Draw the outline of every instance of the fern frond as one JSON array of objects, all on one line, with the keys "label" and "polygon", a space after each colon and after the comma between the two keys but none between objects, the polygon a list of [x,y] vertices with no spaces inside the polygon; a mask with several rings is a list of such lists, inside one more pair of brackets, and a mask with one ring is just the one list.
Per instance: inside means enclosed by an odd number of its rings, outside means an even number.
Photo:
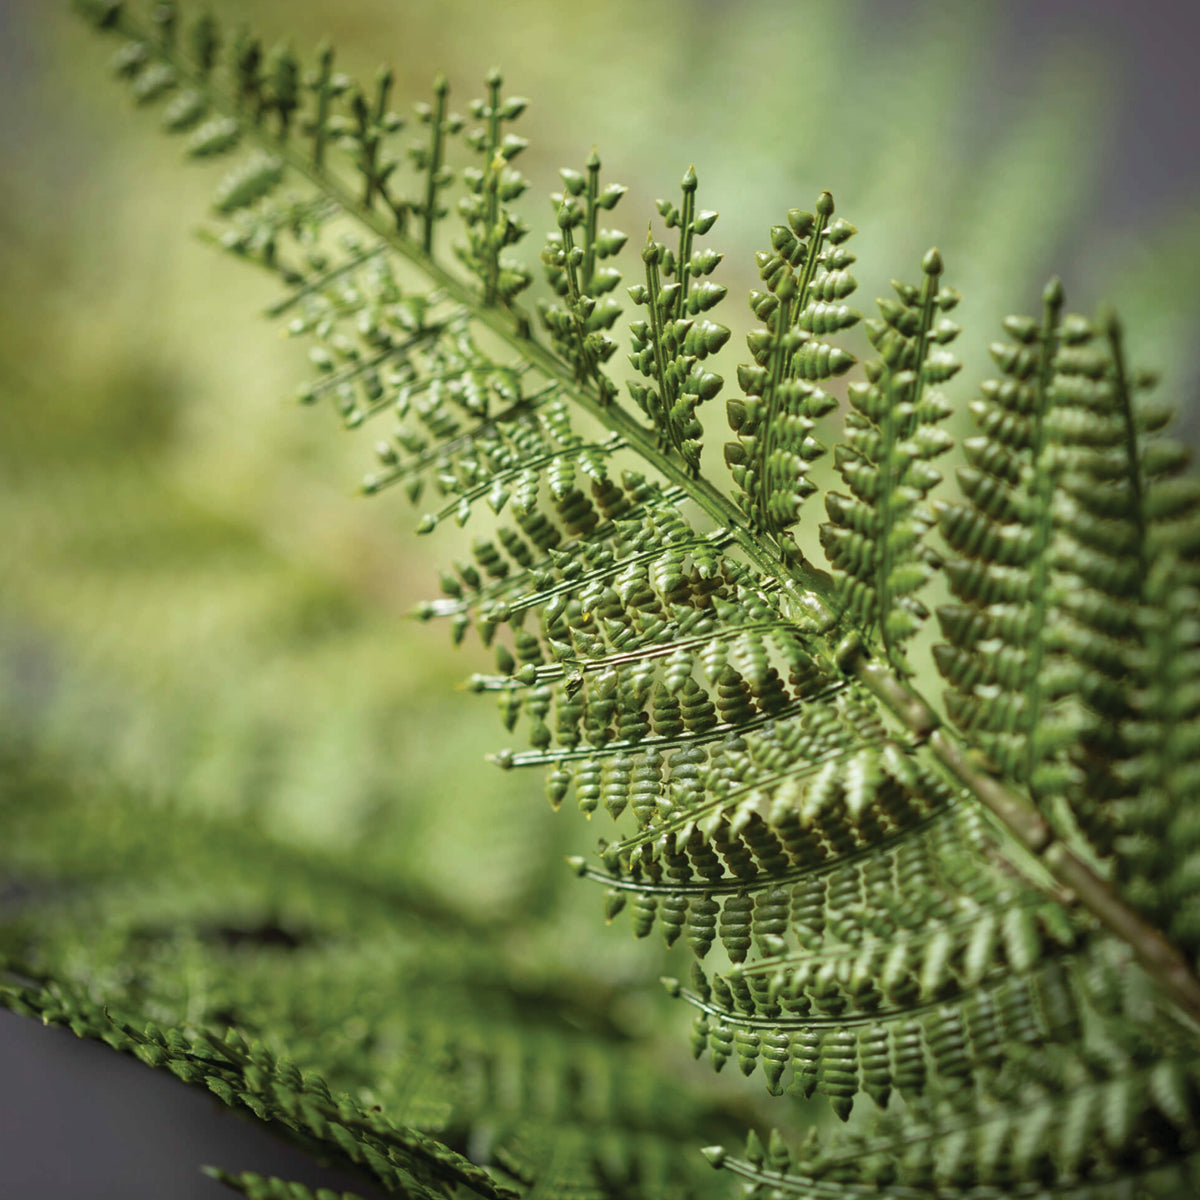
[{"label": "fern frond", "polygon": [[483,305],[509,304],[531,281],[531,277],[519,261],[503,253],[506,248],[519,242],[529,230],[509,206],[527,188],[527,180],[510,163],[526,147],[526,140],[504,128],[516,120],[528,103],[521,97],[502,98],[500,73],[494,70],[487,75],[488,98],[471,102],[471,116],[486,123],[464,134],[468,145],[479,154],[483,166],[464,170],[466,191],[457,208],[466,226],[466,238],[455,245],[456,255],[481,280]]},{"label": "fern frond", "polygon": [[[956,689],[946,696],[951,714],[1001,770],[1023,780],[1064,839],[1083,833],[1094,854],[1108,857],[1116,834],[1111,806],[1122,787],[1112,775],[1127,754],[1120,729],[1130,717],[1129,683],[1140,641],[1139,622],[1157,518],[1148,499],[1160,485],[1159,469],[1175,478],[1184,458],[1169,446],[1151,442],[1148,465],[1141,449],[1143,438],[1163,421],[1152,408],[1140,412],[1124,366],[1115,325],[1106,337],[1082,317],[1058,318],[1062,292],[1052,286],[1042,327],[1029,320],[1010,320],[1007,327],[1019,340],[992,350],[1010,378],[990,385],[974,411],[983,436],[966,443],[973,464],[959,473],[967,503],[940,506],[941,531],[961,557],[946,565],[952,588],[965,605],[943,608],[938,614],[949,643],[935,649],[941,671]],[[1165,552],[1189,542],[1178,517],[1197,510],[1191,480],[1166,485],[1176,492]]]},{"label": "fern frond", "polygon": [[1162,925],[1195,962],[1200,943],[1200,932],[1192,883],[1197,848],[1194,809],[1200,761],[1200,629],[1197,622],[1200,598],[1178,559],[1162,559],[1145,582],[1147,607],[1143,614],[1145,647],[1136,665],[1142,686],[1131,696],[1131,711],[1119,730],[1127,755],[1114,769],[1121,792],[1113,805],[1118,878],[1141,911]]},{"label": "fern frond", "polygon": [[[815,424],[837,405],[826,386],[856,362],[830,339],[854,326],[851,227],[822,192],[813,215],[793,210],[761,256],[742,399],[728,401],[732,498],[703,476],[700,407],[723,387],[708,361],[731,334],[713,318],[726,289],[711,277],[722,256],[695,244],[717,217],[696,207],[696,172],[683,176],[681,204],[658,204],[677,248],[648,237],[632,299],[647,314],[632,324],[635,414],[603,368],[614,353],[620,235],[597,224],[622,189],[601,188],[596,154],[583,174],[566,170],[543,260],[556,298],[540,306],[547,346],[517,301],[532,275],[509,251],[527,232],[513,205],[527,184],[511,164],[525,143],[505,129],[524,109],[492,72],[465,140],[478,159],[460,176],[458,272],[440,261],[453,118],[439,80],[408,190],[399,182],[387,72],[366,90],[338,79],[323,52],[306,108],[294,59],[243,40],[223,62],[212,24],[194,25],[191,55],[180,50],[169,5],[147,31],[112,5],[90,5],[100,21],[133,37],[118,66],[141,104],[183,88],[165,120],[203,156],[251,147],[218,188],[214,210],[234,219],[227,247],[279,275],[288,291],[272,309],[318,341],[308,399],[328,398],[351,427],[390,410],[401,420],[365,490],[402,482],[413,501],[436,495],[419,527],[486,522],[468,560],[456,562],[421,615],[447,617],[458,641],[472,626],[495,655],[496,673],[473,678],[528,745],[494,755],[501,768],[545,767],[549,802],[609,814],[617,832],[575,870],[603,885],[608,919],[628,906],[637,937],[655,929],[716,962],[667,988],[699,1009],[691,1047],[802,1099],[820,1093],[848,1129],[793,1154],[780,1137],[750,1140],[744,1161],[710,1153],[762,1192],[912,1197],[1053,1194],[1100,1197],[1194,1177],[1199,1149],[1195,1024],[1200,1017],[1194,866],[1196,599],[1200,490],[1175,446],[1149,438],[1166,422],[1126,368],[1118,327],[1066,314],[1061,284],[1047,287],[1042,319],[1009,318],[993,354],[1002,377],[984,385],[959,482],[963,500],[930,501],[949,408],[937,389],[957,372],[940,255],[926,255],[921,287],[902,284],[866,332],[878,355],[855,385],[835,465],[851,495],[829,494],[822,537],[833,578],[803,558],[793,534],[824,448]],[[592,1195],[606,1186],[579,1134],[513,1126],[494,1158],[530,1194]],[[956,603],[938,609],[944,642],[933,652],[953,730],[919,692],[908,646],[926,612],[915,594],[943,564]],[[304,196],[283,195],[284,180],[304,180]],[[627,1165],[616,1191],[643,1175]]]}]

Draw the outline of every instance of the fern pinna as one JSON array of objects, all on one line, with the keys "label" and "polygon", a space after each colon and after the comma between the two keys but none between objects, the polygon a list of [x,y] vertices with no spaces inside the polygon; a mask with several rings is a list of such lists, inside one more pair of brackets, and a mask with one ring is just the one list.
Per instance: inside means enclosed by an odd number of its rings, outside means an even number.
[{"label": "fern pinna", "polygon": [[[703,1151],[757,1194],[824,1197],[1181,1196],[1200,1186],[1200,898],[1195,815],[1200,741],[1200,486],[1126,355],[1117,318],[1070,315],[1056,281],[1036,317],[1008,317],[971,417],[953,499],[934,462],[949,449],[956,295],[934,250],[864,324],[873,353],[849,385],[842,433],[827,422],[855,357],[838,343],[855,324],[852,227],[826,192],[771,230],[750,303],[757,325],[727,401],[729,488],[704,463],[705,413],[727,388],[711,361],[728,340],[711,213],[691,168],[652,226],[627,290],[620,288],[619,186],[606,181],[599,156],[562,173],[543,253],[546,299],[523,306],[534,273],[515,252],[529,228],[514,206],[526,188],[514,125],[525,106],[493,73],[465,119],[453,113],[444,79],[410,123],[389,109],[389,74],[363,87],[337,73],[327,48],[312,68],[159,3],[145,21],[113,3],[87,0],[90,19],[123,39],[116,66],[139,104],[162,103],[163,123],[195,157],[232,157],[214,201],[225,249],[276,274],[284,290],[271,312],[316,342],[306,401],[329,402],[346,427],[385,421],[366,492],[401,486],[421,511],[420,531],[473,521],[481,532],[422,612],[493,649],[496,669],[472,678],[524,744],[493,755],[501,769],[543,768],[550,803],[606,812],[614,828],[574,869],[603,888],[605,914],[694,951],[691,978],[665,981],[694,1010],[693,1052],[761,1077],[771,1094],[823,1098],[845,1129],[815,1123],[801,1144],[751,1132],[742,1151]],[[393,1191],[509,1188],[526,1195],[657,1194],[646,1173],[567,1175],[549,1142],[492,1154],[488,1176],[414,1127],[398,1136],[354,1113],[343,1148]],[[65,979],[60,994],[13,986],[6,1000],[142,1053],[144,1035],[103,1029],[103,995],[78,994]],[[921,592],[936,574],[949,586],[931,659],[914,638],[930,616]],[[248,1071],[246,1051],[166,1045],[154,1061],[199,1055],[224,1072]],[[832,437],[838,485],[818,503],[810,470]],[[806,519],[819,523],[827,565],[810,562],[793,533]],[[621,316],[629,316],[629,373],[617,353]],[[275,1195],[264,1182],[228,1177],[249,1194]]]}]

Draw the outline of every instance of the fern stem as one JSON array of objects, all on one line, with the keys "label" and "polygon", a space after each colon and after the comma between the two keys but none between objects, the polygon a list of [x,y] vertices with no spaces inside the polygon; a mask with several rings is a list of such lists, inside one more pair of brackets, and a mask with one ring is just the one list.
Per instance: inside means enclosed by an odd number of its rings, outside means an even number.
[{"label": "fern stem", "polygon": [[439,323],[420,330],[404,340],[385,347],[368,358],[352,362],[345,367],[319,379],[308,388],[305,397],[310,403],[330,389],[353,380],[390,359],[406,356],[409,352],[436,338],[449,329],[463,323],[464,314],[454,312]]},{"label": "fern stem", "polygon": [[[899,679],[911,673],[891,631],[888,619],[892,604],[891,585],[893,566],[893,540],[897,502],[894,492],[896,487],[897,443],[910,434],[917,421],[926,378],[926,356],[933,319],[942,261],[935,251],[931,251],[922,263],[923,271],[920,324],[916,341],[915,358],[916,369],[910,392],[911,415],[906,428],[901,429],[896,409],[899,398],[892,392],[897,403],[887,404],[882,432],[885,449],[880,470],[881,518],[882,526],[879,537],[881,552],[876,586],[878,625],[887,660]],[[889,371],[889,387],[895,387]]]},{"label": "fern stem", "polygon": [[594,147],[586,164],[588,173],[587,177],[585,219],[585,239],[583,271],[584,287],[589,295],[593,293],[596,264],[596,242],[598,231],[599,209],[598,205],[600,160],[597,152]]},{"label": "fern stem", "polygon": [[860,657],[853,665],[854,673],[918,739],[927,739],[931,752],[947,772],[968,789],[1021,845],[1108,930],[1127,943],[1145,971],[1191,1020],[1200,1023],[1200,982],[1183,955],[1159,929],[1139,914],[1103,879],[1060,840],[1029,799],[1019,795],[977,767],[960,744],[941,730],[938,716],[918,694],[905,687],[881,665]]},{"label": "fern stem", "polygon": [[313,126],[313,163],[319,169],[323,170],[332,87],[334,50],[327,42],[318,50],[319,75],[313,87],[317,98],[317,111]]},{"label": "fern stem", "polygon": [[[809,292],[815,276],[818,261],[825,244],[828,228],[828,222],[834,211],[833,195],[827,191],[822,191],[815,205],[817,222],[810,239],[803,269],[796,288],[796,312],[802,312],[809,300]],[[797,346],[787,363],[787,372],[791,371],[792,361],[799,350]]]},{"label": "fern stem", "polygon": [[423,214],[422,249],[426,255],[432,255],[434,230],[437,217],[437,200],[438,180],[442,167],[445,143],[445,126],[448,84],[444,76],[439,74],[434,83],[435,105],[432,117],[431,139],[429,153],[430,158],[426,181],[426,188]]},{"label": "fern stem", "polygon": [[778,394],[788,369],[784,338],[792,323],[792,296],[781,296],[774,316],[775,328],[771,351],[769,387],[773,405],[761,422],[763,426],[758,438],[757,471],[758,509],[763,515],[763,528],[782,545],[781,532],[773,527],[768,517],[771,483],[767,467],[776,448],[780,421]]},{"label": "fern stem", "polygon": [[[575,332],[577,345],[576,376],[582,382],[596,376],[597,364],[588,345],[586,328],[581,313],[581,302],[583,298],[578,275],[578,270],[574,260],[574,244],[569,219],[563,219],[567,212],[565,204],[560,210],[560,226],[563,244],[565,273],[568,287],[567,301]],[[595,253],[590,243],[584,249],[585,256]],[[585,284],[590,278],[590,271],[585,277]]]},{"label": "fern stem", "polygon": [[682,210],[680,216],[680,232],[676,279],[680,286],[676,299],[674,316],[678,320],[685,315],[689,281],[691,273],[689,268],[691,259],[694,234],[693,225],[695,218],[695,195],[698,183],[694,167],[690,165],[682,181]]},{"label": "fern stem", "polygon": [[826,223],[833,210],[832,195],[823,191],[817,202],[817,223],[810,237],[803,268],[793,290],[779,293],[779,305],[773,317],[774,327],[769,388],[771,406],[763,420],[757,444],[757,485],[759,493],[759,511],[763,516],[764,531],[772,534],[782,552],[785,543],[780,529],[774,528],[767,517],[771,489],[766,466],[778,445],[780,420],[779,388],[791,374],[793,360],[800,347],[788,352],[784,347],[785,338],[793,323],[793,315],[803,313],[826,234]]},{"label": "fern stem", "polygon": [[[913,736],[913,746],[926,742],[941,724],[940,718],[921,697],[907,686],[888,668],[878,661],[861,654],[853,661],[852,671],[901,721]],[[856,637],[851,644],[853,651],[861,649],[861,643]]]},{"label": "fern stem", "polygon": [[334,281],[357,269],[386,251],[388,247],[381,242],[374,246],[350,257],[328,270],[313,274],[310,278],[264,310],[264,315],[270,318],[276,318],[288,311],[305,298],[318,292]]},{"label": "fern stem", "polygon": [[[578,579],[568,579],[520,598],[509,606],[509,611],[514,612],[539,606],[555,596],[571,593],[578,585]],[[589,573],[587,577],[589,581],[612,580],[631,564],[653,562],[662,555],[661,549],[655,548],[630,555],[620,561]],[[729,534],[723,530],[709,535],[702,535],[692,540],[673,543],[674,547],[681,550],[698,549],[710,547],[721,548],[729,542]]]},{"label": "fern stem", "polygon": [[[438,372],[430,372],[405,383],[410,399],[428,391],[436,384],[459,379],[471,373],[484,374],[493,379],[504,379],[514,386],[518,385],[520,378],[528,369],[527,364],[516,363],[510,366],[499,366],[489,363],[474,363],[466,366]],[[504,420],[532,414],[558,389],[552,384],[512,403],[496,416],[483,419],[480,423],[443,445],[455,449],[467,445],[487,432],[497,429]],[[359,411],[363,422],[394,407],[395,401],[384,400],[362,407]],[[408,465],[408,474],[424,468],[438,459],[438,452],[427,450],[413,459]]]},{"label": "fern stem", "polygon": [[[441,599],[422,602],[416,613],[417,618],[423,620],[453,616],[468,611],[481,601],[495,599],[513,590],[515,584],[523,586],[530,581],[532,572],[526,569],[498,580],[465,599]],[[678,488],[670,488],[658,493],[664,502],[673,505],[683,502],[687,498]],[[610,521],[596,527],[592,535],[610,536],[614,531],[615,525]],[[640,503],[621,513],[621,520],[644,511]]]},{"label": "fern stem", "polygon": [[[884,743],[871,742],[829,752],[819,757],[804,761],[802,766],[764,776],[753,783],[736,788],[725,795],[706,800],[701,804],[673,813],[661,823],[651,825],[635,835],[613,844],[610,848],[623,852],[653,843],[666,836],[679,832],[720,811],[732,811],[734,801],[756,792],[766,791],[783,782],[808,778],[819,773],[823,768],[850,760],[865,747],[871,749],[880,748]],[[853,855],[840,855],[834,860],[826,860],[832,868],[833,861],[839,865],[853,859]],[[886,839],[873,844],[873,850],[886,843]],[[751,728],[748,722],[738,728]]]},{"label": "fern stem", "polygon": [[671,416],[673,398],[668,389],[663,351],[665,334],[662,313],[659,306],[660,280],[658,269],[658,258],[659,248],[653,239],[652,230],[648,229],[647,243],[643,251],[646,273],[646,288],[649,298],[647,305],[651,328],[655,375],[658,392],[660,426],[670,440],[669,444],[679,451],[679,441]]},{"label": "fern stem", "polygon": [[[709,1147],[702,1151],[713,1166],[725,1169],[761,1187],[769,1187],[777,1190],[768,1194],[798,1193],[801,1186],[804,1190],[803,1194],[821,1200],[854,1200],[859,1197],[878,1197],[882,1194],[876,1185],[860,1186],[838,1182],[830,1182],[809,1176],[793,1175],[761,1169],[750,1163],[726,1157],[723,1147]],[[928,1200],[929,1192],[908,1187],[889,1185],[885,1194],[889,1200]]]},{"label": "fern stem", "polygon": [[[832,1200],[854,1200],[882,1195],[877,1187],[842,1183],[831,1185],[820,1179],[764,1169],[750,1162],[728,1158],[721,1146],[701,1150],[712,1164],[748,1179],[775,1185],[777,1196],[787,1192],[808,1197],[828,1196]],[[978,1118],[926,1118],[902,1139],[903,1146],[910,1147],[936,1142],[957,1131],[976,1131],[984,1126],[1009,1120],[1009,1112],[1000,1109]],[[1112,1085],[1102,1079],[1091,1079],[1064,1091],[1051,1088],[1029,1102],[1029,1111],[1040,1111],[1055,1119],[1070,1099],[1088,1095],[1103,1104],[1105,1090]],[[820,1160],[825,1172],[884,1152],[894,1152],[897,1143],[889,1139],[864,1141],[851,1151],[827,1155]],[[887,1185],[886,1200],[929,1200],[931,1193],[927,1190]],[[1074,1197],[1078,1200],[1097,1195],[1080,1180],[1078,1185],[1035,1194]],[[1160,1158],[1121,1178],[1125,1182],[1160,1170],[1167,1164]],[[1134,1071],[1125,1078],[1136,1079],[1140,1086],[1151,1088],[1154,1069],[1153,1065]],[[960,1197],[997,1195],[989,1189],[986,1193],[972,1189],[968,1192],[956,1191],[950,1194]],[[820,1191],[822,1187],[836,1186],[838,1191]]]},{"label": "fern stem", "polygon": [[487,164],[485,168],[484,185],[487,207],[486,221],[487,273],[483,303],[485,307],[494,307],[498,299],[498,289],[500,245],[495,232],[499,217],[499,202],[498,189],[504,161],[500,153],[500,97],[501,79],[498,70],[494,69],[488,73],[487,84],[489,89],[488,118]]},{"label": "fern stem", "polygon": [[[730,1027],[739,1029],[794,1030],[858,1028],[901,1018],[905,1018],[945,1006],[945,999],[939,998],[912,1005],[885,1007],[854,1013],[841,1013],[825,1016],[800,1015],[790,1016],[753,1016],[723,1008],[711,1001],[706,1001],[695,992],[681,987],[675,994],[697,1010],[718,1019]],[[862,952],[856,948],[839,957],[847,960]]]}]

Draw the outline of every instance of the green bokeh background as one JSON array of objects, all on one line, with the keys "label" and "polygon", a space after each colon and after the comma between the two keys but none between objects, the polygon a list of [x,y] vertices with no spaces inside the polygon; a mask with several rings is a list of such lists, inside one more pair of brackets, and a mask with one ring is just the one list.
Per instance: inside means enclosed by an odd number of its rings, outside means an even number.
[{"label": "green bokeh background", "polygon": [[[180,153],[105,77],[110,50],[53,5],[11,3],[0,9],[5,33],[0,228],[0,739],[6,754],[49,763],[68,778],[117,784],[141,804],[172,804],[255,821],[270,836],[353,860],[363,873],[398,879],[476,917],[524,909],[531,919],[510,954],[546,975],[585,958],[589,972],[629,984],[630,1022],[654,1022],[659,1007],[641,990],[661,969],[655,953],[600,922],[600,897],[566,871],[564,855],[591,852],[597,833],[577,817],[549,813],[536,778],[500,774],[482,756],[507,742],[488,703],[453,686],[488,660],[475,644],[455,652],[442,632],[407,619],[416,601],[436,591],[436,549],[410,536],[416,519],[399,496],[356,497],[369,445],[291,400],[306,372],[305,353],[258,316],[277,288],[193,238],[220,169],[180,169]],[[1056,24],[1027,4],[850,2],[600,3],[341,0],[246,1],[210,7],[304,50],[328,35],[344,68],[361,75],[387,56],[406,109],[442,67],[462,108],[489,65],[503,63],[510,90],[527,96],[529,260],[537,258],[559,165],[579,166],[594,144],[610,177],[631,185],[615,221],[638,239],[656,196],[673,194],[689,162],[701,178],[700,202],[723,213],[710,242],[728,252],[720,277],[733,295],[722,318],[736,330],[721,367],[732,378],[750,316],[743,303],[768,226],[828,186],[857,228],[861,309],[895,277],[914,278],[923,249],[937,243],[965,300],[958,313],[965,370],[950,392],[964,404],[981,375],[1001,314],[1035,308],[1045,274],[1060,269],[1074,308],[1115,299],[1127,320],[1134,360],[1162,368],[1166,392],[1195,419],[1200,171],[1188,156],[1133,180],[1121,161],[1138,140],[1128,121],[1145,69],[1113,30],[1069,5]],[[712,406],[710,442],[720,446],[721,413]]]}]

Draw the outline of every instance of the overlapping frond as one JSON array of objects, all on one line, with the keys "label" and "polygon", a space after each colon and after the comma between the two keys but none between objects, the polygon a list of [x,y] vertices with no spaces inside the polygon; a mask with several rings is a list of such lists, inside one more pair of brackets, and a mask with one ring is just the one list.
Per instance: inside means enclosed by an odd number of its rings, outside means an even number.
[{"label": "overlapping frond", "polygon": [[1113,805],[1118,878],[1140,910],[1163,927],[1195,962],[1200,946],[1200,923],[1193,880],[1197,866],[1196,804],[1200,786],[1200,597],[1177,560],[1169,557],[1158,564],[1145,584],[1147,605],[1143,617],[1144,648],[1135,662],[1141,682],[1131,699],[1131,712],[1119,731],[1127,755],[1116,766],[1118,797]]},{"label": "overlapping frond", "polygon": [[981,433],[964,444],[970,465],[958,471],[965,501],[940,506],[940,528],[957,555],[946,565],[951,587],[961,603],[943,607],[938,615],[948,643],[935,649],[939,667],[953,686],[946,699],[952,718],[982,747],[999,770],[1022,782],[1062,837],[1085,837],[1092,853],[1108,859],[1120,828],[1115,803],[1127,788],[1121,777],[1134,750],[1126,741],[1138,679],[1147,679],[1143,622],[1169,598],[1147,594],[1150,565],[1165,556],[1195,558],[1195,481],[1181,474],[1187,456],[1175,443],[1150,436],[1162,428],[1168,414],[1137,395],[1147,381],[1127,374],[1114,322],[1105,333],[1080,316],[1061,317],[1062,291],[1056,283],[1047,291],[1044,321],[1012,318],[1005,324],[1014,341],[992,347],[1006,378],[989,384],[972,411]]},{"label": "overlapping frond", "polygon": [[1095,333],[1083,319],[1062,318],[1062,288],[1055,283],[1046,291],[1044,319],[1010,318],[1005,325],[1014,341],[993,346],[992,353],[1007,378],[985,386],[983,399],[971,407],[981,435],[964,443],[970,464],[959,476],[967,502],[943,505],[939,514],[942,533],[958,556],[946,565],[950,586],[961,603],[938,614],[949,643],[937,650],[939,668],[952,685],[946,701],[955,723],[972,733],[1001,771],[1028,785],[1033,796],[1048,809],[1051,796],[1080,781],[1079,770],[1068,754],[1095,717],[1078,689],[1085,670],[1072,646],[1066,608],[1103,607],[1110,627],[1118,619],[1111,608],[1132,590],[1124,617],[1131,621],[1136,603],[1137,571],[1120,539],[1080,538],[1082,513],[1057,501],[1066,476],[1089,479],[1106,420],[1112,437],[1122,437],[1102,353],[1090,345]]}]

